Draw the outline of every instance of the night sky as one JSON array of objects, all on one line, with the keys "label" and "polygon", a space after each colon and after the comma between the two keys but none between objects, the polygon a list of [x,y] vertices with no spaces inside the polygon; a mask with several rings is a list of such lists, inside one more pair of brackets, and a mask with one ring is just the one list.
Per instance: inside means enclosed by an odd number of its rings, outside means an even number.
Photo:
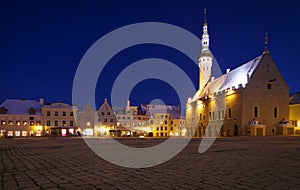
[{"label": "night sky", "polygon": [[[0,95],[0,103],[8,98],[27,99],[35,99],[44,98],[46,102],[62,101],[72,103],[72,88],[74,76],[81,59],[85,53],[99,38],[113,30],[126,25],[141,22],[163,22],[179,26],[200,37],[202,33],[203,9],[207,6],[207,16],[210,38],[210,48],[224,73],[227,68],[232,69],[254,58],[262,53],[264,49],[264,38],[265,32],[269,32],[269,49],[274,60],[290,88],[291,93],[300,91],[299,73],[300,69],[300,57],[298,45],[300,44],[300,13],[299,8],[300,2],[294,0],[278,1],[271,0],[231,1],[212,0],[206,1],[187,0],[183,1],[159,0],[143,1],[139,0],[121,1],[110,0],[104,1],[35,1],[25,0],[19,1],[9,0],[0,2],[0,19],[1,25],[0,36],[0,62],[1,66]],[[119,73],[130,64],[141,59],[154,57],[168,60],[176,64],[190,76],[194,84],[198,89],[198,69],[194,63],[181,53],[171,48],[159,45],[144,44],[125,49],[112,58],[104,69],[98,80],[96,92],[96,105],[100,105],[105,97],[110,98],[111,87]],[[171,86],[162,81],[149,79],[140,83],[132,90],[130,98],[133,104],[147,103],[158,97],[168,104],[179,104],[177,95]]]}]

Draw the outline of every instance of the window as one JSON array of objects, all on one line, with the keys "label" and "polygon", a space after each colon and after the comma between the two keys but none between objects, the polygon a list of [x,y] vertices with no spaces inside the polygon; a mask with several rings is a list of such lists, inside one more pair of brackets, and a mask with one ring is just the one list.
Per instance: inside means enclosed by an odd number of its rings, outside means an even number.
[{"label": "window", "polygon": [[232,117],[232,112],[231,108],[228,108],[228,119],[231,119]]},{"label": "window", "polygon": [[20,131],[15,131],[15,136],[20,136]]},{"label": "window", "polygon": [[254,109],[254,118],[257,118],[258,116],[258,107],[255,106]]},{"label": "window", "polygon": [[150,124],[153,124],[153,120],[150,120]]},{"label": "window", "polygon": [[74,116],[74,113],[72,112],[70,112],[70,116]]},{"label": "window", "polygon": [[58,112],[56,110],[55,112],[55,116],[58,116]]},{"label": "window", "polygon": [[22,131],[22,136],[27,136],[27,131]]},{"label": "window", "polygon": [[110,118],[110,123],[113,123],[114,122],[113,118]]},{"label": "window", "polygon": [[66,126],[66,121],[64,119],[62,122],[62,126]]},{"label": "window", "polygon": [[108,119],[106,118],[104,118],[104,123],[107,123],[108,121]]},{"label": "window", "polygon": [[221,112],[221,118],[223,121],[225,113],[223,109]]},{"label": "window", "polygon": [[160,136],[163,136],[163,132],[162,133],[161,131]]},{"label": "window", "polygon": [[156,136],[159,136],[159,133],[156,133]]},{"label": "window", "polygon": [[33,126],[34,125],[34,121],[30,121],[30,126]]},{"label": "window", "polygon": [[13,131],[8,131],[7,136],[13,136]]},{"label": "window", "polygon": [[167,127],[165,127],[165,130],[167,130]]},{"label": "window", "polygon": [[104,115],[104,112],[101,112],[101,115]]},{"label": "window", "polygon": [[71,120],[70,122],[70,126],[74,126],[74,121]]},{"label": "window", "polygon": [[173,130],[173,127],[171,127],[170,130]]},{"label": "window", "polygon": [[161,131],[163,130],[163,127],[160,127]]},{"label": "window", "polygon": [[23,121],[23,126],[27,126],[27,121]]},{"label": "window", "polygon": [[200,112],[199,120],[202,120],[202,114]]},{"label": "window", "polygon": [[46,115],[49,116],[51,115],[50,111],[47,111]]},{"label": "window", "polygon": [[277,118],[278,116],[278,111],[277,107],[274,107],[274,118]]},{"label": "window", "polygon": [[164,123],[167,124],[167,120],[166,119]]},{"label": "window", "polygon": [[8,123],[9,126],[12,126],[13,125],[13,121],[11,119]]},{"label": "window", "polygon": [[5,120],[1,120],[1,124],[2,126],[5,125]]},{"label": "window", "polygon": [[54,122],[54,126],[58,126],[58,121],[56,119]]},{"label": "window", "polygon": [[267,83],[267,89],[272,89],[272,84],[271,83]]},{"label": "window", "polygon": [[46,126],[50,126],[51,124],[50,125],[50,120],[47,120],[46,122]]},{"label": "window", "polygon": [[158,132],[159,128],[159,127],[157,127],[156,129]]},{"label": "window", "polygon": [[165,136],[168,136],[167,132],[166,134],[165,132]]},{"label": "window", "polygon": [[64,112],[66,111],[62,112],[62,116],[66,116],[66,112]]},{"label": "window", "polygon": [[16,121],[16,125],[19,126],[21,125],[21,122],[20,121]]},{"label": "window", "polygon": [[110,112],[107,112],[107,115],[110,115]]},{"label": "window", "polygon": [[213,113],[209,112],[209,120],[213,119],[212,118],[212,114]]},{"label": "window", "polygon": [[212,120],[215,120],[215,112],[212,112]]},{"label": "window", "polygon": [[206,116],[204,114],[203,116],[203,120],[206,120]]}]

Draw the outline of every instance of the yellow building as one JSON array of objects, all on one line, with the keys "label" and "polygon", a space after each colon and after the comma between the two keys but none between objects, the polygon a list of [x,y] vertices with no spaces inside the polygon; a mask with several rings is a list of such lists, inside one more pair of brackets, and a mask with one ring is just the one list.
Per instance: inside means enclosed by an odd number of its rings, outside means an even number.
[{"label": "yellow building", "polygon": [[42,102],[32,100],[28,100],[6,99],[0,106],[0,137],[30,137],[43,136],[44,131],[43,124],[43,117],[41,112]]},{"label": "yellow building", "polygon": [[74,113],[74,109],[76,112],[77,108],[71,105],[64,103],[58,102],[56,103],[49,103],[45,104],[41,107],[41,111],[44,119],[45,129],[45,135],[48,136],[74,136],[78,135],[77,131],[77,127],[75,122]]},{"label": "yellow building", "polygon": [[289,120],[292,125],[295,126],[294,131],[295,134],[298,135],[300,134],[300,92],[294,94],[290,97],[289,114]]},{"label": "yellow building", "polygon": [[[275,64],[267,47],[268,43],[268,39],[266,35],[265,49],[262,54],[231,71],[228,69],[226,73],[220,76],[214,76],[212,73],[214,58],[209,48],[209,44],[208,25],[205,18],[203,26],[202,45],[202,49],[199,58],[199,89],[193,97],[188,100],[186,107],[186,124],[188,136],[228,136],[251,135],[263,136],[264,135],[275,135],[276,127],[283,118],[288,118],[289,114],[289,88]],[[255,119],[259,121],[260,127],[255,126],[255,132],[250,123]]]}]

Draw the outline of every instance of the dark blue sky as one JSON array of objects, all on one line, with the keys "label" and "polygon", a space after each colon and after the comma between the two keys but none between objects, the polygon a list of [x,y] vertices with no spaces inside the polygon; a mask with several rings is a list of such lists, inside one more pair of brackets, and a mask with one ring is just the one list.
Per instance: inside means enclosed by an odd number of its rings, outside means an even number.
[{"label": "dark blue sky", "polygon": [[[298,75],[300,68],[299,43],[300,45],[300,19],[299,2],[288,0],[284,1],[264,0],[238,1],[239,0],[219,1],[215,0],[205,1],[188,0],[182,1],[159,0],[143,1],[139,0],[123,1],[29,1],[20,1],[9,0],[0,2],[0,19],[1,25],[0,36],[0,62],[1,66],[0,95],[1,102],[8,98],[14,98],[37,99],[41,97],[48,101],[62,101],[71,103],[73,79],[78,65],[82,57],[89,47],[101,37],[113,30],[126,25],[141,22],[163,22],[176,25],[183,28],[200,37],[202,33],[203,8],[207,6],[210,40],[210,48],[224,73],[227,68],[234,68],[262,53],[264,48],[264,35],[267,30],[270,38],[269,48],[275,62],[289,86],[292,92],[300,91],[300,82]],[[110,97],[111,87],[116,76],[129,64],[140,59],[154,57],[166,59],[180,66],[190,77],[198,87],[198,68],[186,57],[173,49],[157,45],[141,45],[126,49],[115,56],[104,69],[105,73],[100,76],[96,92],[96,102],[98,106],[105,97]],[[170,104],[178,104],[178,98],[172,88],[167,84],[158,80],[147,80],[136,86],[131,93],[132,104],[148,103],[155,98],[159,98]]]}]

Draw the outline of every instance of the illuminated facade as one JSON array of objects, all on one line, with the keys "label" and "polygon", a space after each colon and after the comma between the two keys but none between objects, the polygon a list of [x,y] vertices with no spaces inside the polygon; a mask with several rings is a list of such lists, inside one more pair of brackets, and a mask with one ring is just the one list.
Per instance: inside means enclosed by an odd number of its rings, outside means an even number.
[{"label": "illuminated facade", "polygon": [[44,119],[45,131],[45,135],[48,136],[73,136],[77,135],[77,127],[75,122],[74,113],[74,109],[76,113],[77,108],[74,106],[64,103],[59,102],[55,103],[47,103],[42,105],[41,110]]},{"label": "illuminated facade", "polygon": [[41,112],[41,108],[44,101],[24,100],[6,99],[0,106],[0,137],[28,137],[43,136],[43,130],[44,132],[43,123],[43,117]]},{"label": "illuminated facade", "polygon": [[[211,70],[212,56],[209,49],[208,26],[206,17],[203,25],[202,48],[199,58],[200,82],[199,89],[196,93],[193,98],[189,98],[186,107],[186,119],[187,135],[200,137],[203,136],[235,136],[256,134],[256,136],[271,135],[276,134],[276,127],[281,120],[289,117],[289,88],[275,64],[267,48],[268,39],[266,35],[266,47],[263,54],[251,60],[230,72],[229,68],[226,73],[220,76],[212,76]],[[258,129],[254,133],[250,125],[252,120],[257,120],[262,127],[255,127]]]},{"label": "illuminated facade", "polygon": [[76,117],[76,125],[78,126],[78,130],[85,136],[96,136],[98,131],[99,131],[96,121],[96,115],[94,114],[97,114],[91,106],[90,104],[87,104],[84,108],[83,110],[78,110],[77,114],[75,115]]},{"label": "illuminated facade", "polygon": [[290,124],[291,124],[295,127],[294,130],[295,134],[300,134],[300,92],[294,94],[290,97],[289,114],[289,120]]}]

